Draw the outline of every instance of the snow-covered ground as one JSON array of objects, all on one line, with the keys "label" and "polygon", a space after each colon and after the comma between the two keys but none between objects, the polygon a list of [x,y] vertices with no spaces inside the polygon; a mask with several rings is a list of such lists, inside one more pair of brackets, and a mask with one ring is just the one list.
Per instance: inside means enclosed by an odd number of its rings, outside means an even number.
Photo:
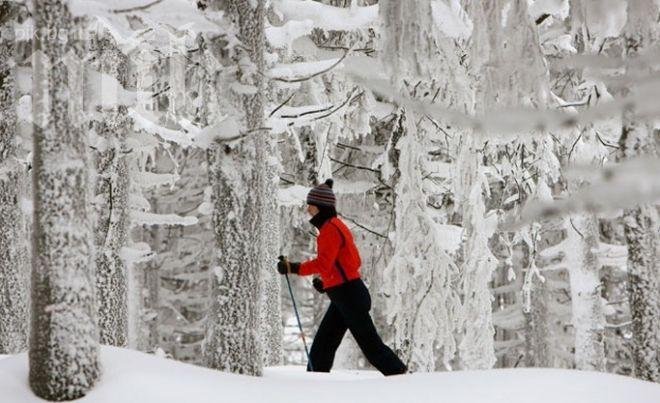
[{"label": "snow-covered ground", "polygon": [[[260,402],[277,403],[338,403],[367,402],[390,403],[398,402],[497,403],[655,403],[660,402],[660,385],[616,375],[565,370],[515,369],[480,371],[463,371],[428,374],[416,374],[385,378],[378,373],[366,371],[340,371],[330,374],[308,374],[300,367],[279,367],[267,369],[263,378],[235,375],[215,371],[124,349],[104,347],[101,354],[104,371],[103,379],[92,392],[79,402],[134,403]],[[0,360],[0,402],[7,403],[42,402],[30,392],[27,382],[27,354],[21,354]]]}]

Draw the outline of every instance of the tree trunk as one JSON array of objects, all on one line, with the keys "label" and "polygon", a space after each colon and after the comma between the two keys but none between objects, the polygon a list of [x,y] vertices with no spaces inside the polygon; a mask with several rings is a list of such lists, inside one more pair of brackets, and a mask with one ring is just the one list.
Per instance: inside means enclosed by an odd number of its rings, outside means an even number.
[{"label": "tree trunk", "polygon": [[[261,263],[261,285],[260,304],[261,330],[263,334],[264,364],[269,366],[282,365],[283,359],[283,336],[281,290],[281,277],[274,269],[274,257],[279,256],[280,244],[280,233],[279,208],[276,196],[277,188],[275,180],[278,176],[276,166],[267,162],[262,179],[262,187],[265,191],[259,211],[262,215],[261,220],[263,227],[262,239],[264,240]],[[277,151],[274,141],[265,138],[266,155],[276,156]]]},{"label": "tree trunk", "polygon": [[[120,257],[121,248],[126,245],[128,225],[128,202],[129,180],[126,149],[126,137],[129,123],[126,106],[122,105],[104,109],[94,106],[95,112],[100,112],[101,120],[92,122],[92,129],[100,140],[96,146],[94,154],[96,166],[96,182],[95,186],[96,220],[95,232],[97,273],[96,280],[100,342],[107,345],[126,346],[128,341],[127,275],[123,261]],[[93,39],[92,45],[95,58],[92,62],[93,68],[116,79],[123,88],[127,85],[127,60],[117,47],[110,35],[106,34]],[[113,94],[103,94],[104,98]]]},{"label": "tree trunk", "polygon": [[[528,268],[525,277],[522,290],[525,321],[525,366],[530,367],[539,367],[543,368],[552,367],[555,361],[551,347],[551,342],[553,334],[553,320],[551,316],[551,305],[554,300],[551,289],[548,285],[553,274],[549,272],[543,273],[543,267],[548,265],[542,255],[560,235],[551,221],[542,221],[531,226],[528,233],[532,244],[527,246],[527,251],[524,265]],[[532,202],[542,203],[552,201],[552,193],[547,183],[552,180],[554,175],[550,172],[540,169],[538,172],[539,176],[534,193]],[[548,160],[554,156],[551,150],[543,145],[540,158]],[[519,201],[523,203],[527,202],[527,198],[523,197]]]},{"label": "tree trunk", "polygon": [[[275,194],[275,185],[266,160],[270,147],[269,132],[263,129],[264,103],[265,36],[264,32],[265,10],[265,1],[230,0],[230,13],[239,29],[238,36],[243,45],[235,48],[235,60],[238,66],[238,80],[232,86],[233,96],[240,99],[235,104],[236,110],[243,109],[245,138],[235,145],[221,145],[210,151],[210,175],[213,192],[213,224],[216,243],[216,265],[213,270],[211,311],[208,322],[205,349],[206,364],[213,368],[245,374],[261,375],[264,358],[262,342],[263,318],[260,314],[263,270],[273,270],[271,251],[267,237],[273,235],[274,221],[264,219],[270,214],[277,215],[277,210],[264,211],[268,208],[267,198],[273,198]],[[219,88],[227,83],[218,83]]]},{"label": "tree trunk", "polygon": [[462,191],[457,194],[463,209],[463,223],[465,242],[463,248],[463,263],[461,267],[461,275],[463,302],[461,318],[463,325],[462,337],[459,347],[461,362],[466,369],[487,369],[492,367],[496,360],[494,349],[494,329],[492,315],[492,296],[489,285],[496,264],[494,256],[490,252],[488,242],[495,228],[488,228],[485,222],[486,211],[483,190],[484,185],[479,174],[479,162],[473,135],[464,137],[459,159],[461,165],[458,169]]},{"label": "tree trunk", "polygon": [[[634,371],[636,376],[649,381],[660,382],[660,305],[658,287],[660,267],[659,251],[660,245],[660,229],[657,210],[654,205],[642,205],[624,210],[624,233],[628,248],[628,297],[632,320],[633,341],[632,346]],[[641,51],[657,43],[660,33],[657,22],[660,12],[657,2],[650,0],[641,0],[628,4],[628,19],[624,34],[624,53],[627,58],[634,58]],[[633,110],[625,110],[623,117],[623,126],[619,145],[620,159],[630,159],[640,157],[658,158],[652,125],[638,118]],[[631,68],[630,74],[647,74],[649,72]],[[631,93],[635,88],[628,88],[625,93]]]},{"label": "tree trunk", "polygon": [[93,232],[89,190],[87,144],[78,111],[82,111],[82,85],[75,72],[83,66],[78,58],[82,53],[78,43],[73,42],[73,35],[64,41],[50,34],[54,32],[70,32],[74,24],[65,2],[58,0],[43,0],[33,2],[36,33],[34,67],[34,133],[33,156],[34,212],[32,274],[32,322],[29,358],[29,382],[32,389],[39,397],[49,400],[69,400],[83,397],[97,381],[100,371],[98,359],[98,334],[94,285]]},{"label": "tree trunk", "polygon": [[658,226],[657,213],[653,206],[646,205],[631,209],[627,209],[624,214],[624,230],[626,241],[628,245],[628,295],[632,321],[633,342],[632,347],[635,376],[648,381],[660,382],[659,341],[658,331],[660,327],[658,289]]},{"label": "tree trunk", "polygon": [[[154,256],[147,261],[136,263],[127,267],[128,333],[128,346],[139,351],[148,352],[154,351],[158,343],[157,322],[159,274],[158,269],[154,264]],[[148,92],[153,85],[152,79],[154,63],[154,57],[147,50],[139,50],[130,54],[129,73],[130,86],[135,88],[137,92],[137,102],[136,109],[140,112],[153,109],[151,107],[155,102]],[[149,245],[152,253],[156,257],[160,254],[162,246],[157,227],[153,226],[149,227],[134,228],[134,238]],[[130,182],[131,194],[140,194],[147,198],[139,184],[135,182]],[[131,174],[138,170],[136,164],[130,164],[130,170]],[[149,203],[153,211],[158,213],[157,204]],[[157,152],[152,156],[157,160]]]},{"label": "tree trunk", "polygon": [[552,366],[549,344],[550,343],[548,306],[549,298],[547,286],[538,277],[534,277],[531,284],[533,295],[530,300],[529,310],[524,311],[525,321],[525,365],[529,367],[537,367],[546,368]]},{"label": "tree trunk", "polygon": [[17,129],[15,75],[15,42],[13,25],[15,21],[12,15],[15,11],[14,4],[6,1],[0,3],[0,21],[4,21],[4,25],[0,26],[0,239],[0,354],[14,354],[27,349],[29,315],[28,311],[29,297],[29,258],[27,220],[21,209],[21,202],[28,184],[25,169],[16,159],[16,133]]},{"label": "tree trunk", "polygon": [[586,370],[605,371],[604,337],[604,327],[605,319],[602,306],[600,274],[600,266],[595,252],[598,247],[598,228],[596,218],[591,215],[579,215],[571,218],[567,230],[567,260],[570,282],[572,309],[572,319],[575,332],[575,365],[577,369]]}]

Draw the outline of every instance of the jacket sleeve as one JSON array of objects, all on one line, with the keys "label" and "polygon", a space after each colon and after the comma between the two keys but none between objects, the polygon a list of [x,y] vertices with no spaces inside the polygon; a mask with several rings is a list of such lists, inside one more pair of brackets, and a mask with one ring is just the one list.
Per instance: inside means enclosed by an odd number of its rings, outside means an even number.
[{"label": "jacket sleeve", "polygon": [[325,231],[321,231],[317,239],[317,257],[302,263],[299,269],[298,275],[310,275],[332,270],[334,264],[341,246],[341,236],[339,233],[339,229],[332,225],[326,225]]}]

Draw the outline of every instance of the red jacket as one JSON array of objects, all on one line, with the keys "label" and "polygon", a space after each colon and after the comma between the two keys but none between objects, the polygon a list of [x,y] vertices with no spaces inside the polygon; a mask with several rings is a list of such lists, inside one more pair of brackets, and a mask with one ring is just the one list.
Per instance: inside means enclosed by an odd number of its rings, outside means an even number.
[{"label": "red jacket", "polygon": [[333,217],[325,222],[321,227],[317,239],[317,258],[303,262],[300,267],[298,274],[303,275],[320,274],[325,289],[339,285],[346,282],[341,273],[340,267],[342,268],[348,281],[360,278],[359,270],[361,265],[361,261],[357,247],[355,245],[352,234],[348,227],[338,217]]}]

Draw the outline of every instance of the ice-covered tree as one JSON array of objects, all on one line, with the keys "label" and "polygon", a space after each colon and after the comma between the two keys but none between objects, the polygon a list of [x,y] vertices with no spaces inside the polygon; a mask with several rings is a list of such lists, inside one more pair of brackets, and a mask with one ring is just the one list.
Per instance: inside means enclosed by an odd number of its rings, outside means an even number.
[{"label": "ice-covered tree", "polygon": [[19,162],[17,150],[17,95],[16,82],[17,64],[15,56],[16,52],[16,39],[14,33],[14,26],[18,12],[18,6],[16,2],[2,1],[0,5],[0,353],[5,354],[17,353],[25,350],[28,344],[29,302],[29,257],[27,223],[21,204],[24,203],[28,182],[27,172],[23,164]]},{"label": "ice-covered tree", "polygon": [[64,39],[53,36],[53,31],[70,33],[75,24],[65,2],[57,0],[39,0],[32,3],[33,15],[37,34],[34,42],[34,122],[33,155],[34,213],[32,275],[32,307],[29,361],[29,384],[37,395],[48,400],[70,400],[84,396],[97,381],[100,371],[98,357],[98,331],[96,319],[94,246],[90,191],[92,187],[88,177],[88,149],[83,125],[81,81],[77,79],[82,68],[83,48],[73,35],[66,35]]}]

